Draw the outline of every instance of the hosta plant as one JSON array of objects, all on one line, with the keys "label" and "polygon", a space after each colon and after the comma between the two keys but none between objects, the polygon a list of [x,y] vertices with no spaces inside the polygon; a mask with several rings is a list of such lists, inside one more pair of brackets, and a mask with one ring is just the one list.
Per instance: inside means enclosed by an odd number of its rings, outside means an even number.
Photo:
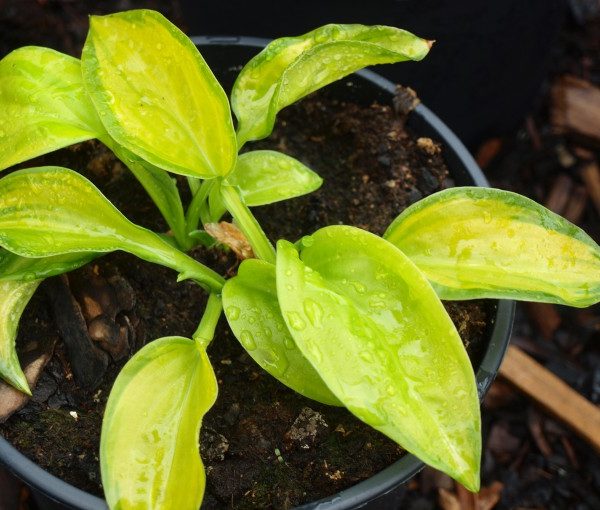
[{"label": "hosta plant", "polygon": [[[278,111],[316,90],[367,65],[423,59],[431,43],[402,30],[385,26],[327,25],[304,35],[274,40],[241,70],[229,100],[191,40],[154,11],[139,10],[92,18],[81,61],[46,48],[28,47],[16,50],[0,61],[0,166],[1,170],[39,155],[95,137],[115,152],[142,184],[170,227],[168,235],[152,232],[130,222],[84,176],[63,167],[41,167],[14,171],[0,180],[0,304],[1,308],[0,375],[19,390],[30,392],[14,349],[19,316],[41,280],[76,268],[108,252],[124,250],[150,262],[166,266],[203,287],[209,295],[204,314],[193,338],[171,337],[154,340],[133,356],[115,382],[105,413],[100,450],[102,477],[106,498],[110,508],[198,508],[204,494],[205,476],[198,450],[200,422],[217,398],[217,383],[206,351],[222,311],[242,346],[265,371],[305,397],[334,406],[342,406],[429,464],[447,473],[471,490],[478,491],[481,444],[479,404],[474,375],[460,338],[440,299],[508,298],[587,306],[600,300],[600,249],[582,230],[524,197],[496,189],[454,188],[431,195],[402,212],[382,237],[351,226],[329,226],[297,240],[279,240],[274,247],[249,208],[313,192],[321,183],[320,177],[295,158],[273,151],[238,151],[246,144],[271,134]],[[213,245],[214,224],[228,213],[251,249],[235,277],[227,280],[185,253],[199,243]],[[186,176],[192,195],[190,204],[183,204],[172,173]]]}]

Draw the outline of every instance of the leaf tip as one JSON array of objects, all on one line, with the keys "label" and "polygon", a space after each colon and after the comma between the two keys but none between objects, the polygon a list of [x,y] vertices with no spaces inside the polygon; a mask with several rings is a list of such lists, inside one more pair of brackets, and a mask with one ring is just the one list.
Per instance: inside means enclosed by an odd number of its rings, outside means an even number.
[{"label": "leaf tip", "polygon": [[15,369],[12,374],[2,374],[5,381],[17,390],[25,394],[30,397],[32,397],[32,392],[30,388],[29,384],[23,372],[19,369]]},{"label": "leaf tip", "polygon": [[182,272],[178,274],[176,282],[179,283],[186,280],[194,278],[193,277],[193,275],[191,273],[187,272]]},{"label": "leaf tip", "polygon": [[32,392],[29,386],[25,380],[22,385],[20,385],[17,389],[28,396],[29,397],[33,397]]},{"label": "leaf tip", "polygon": [[456,480],[468,490],[473,493],[478,493],[480,490],[480,477],[478,472],[469,471],[469,472],[464,473]]}]

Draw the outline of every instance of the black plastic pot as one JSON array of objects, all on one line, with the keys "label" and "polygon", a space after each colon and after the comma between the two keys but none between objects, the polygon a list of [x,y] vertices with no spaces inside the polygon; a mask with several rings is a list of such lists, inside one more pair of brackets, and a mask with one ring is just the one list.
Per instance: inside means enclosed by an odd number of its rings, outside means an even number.
[{"label": "black plastic pot", "polygon": [[[277,0],[229,0],[225,2],[199,2],[195,0],[180,0],[185,21],[191,32],[211,35],[227,33],[245,34],[260,37],[277,37],[300,34],[327,23],[342,23],[381,24],[404,28],[424,38],[436,40],[435,46],[424,61],[394,66],[381,66],[380,72],[389,79],[417,90],[421,99],[443,119],[468,147],[476,147],[489,137],[500,136],[517,128],[531,108],[555,55],[552,50],[558,37],[567,0],[371,0],[367,2],[350,2],[346,0]],[[586,3],[581,0],[570,4],[582,5]]]},{"label": "black plastic pot", "polygon": [[[423,468],[424,464],[413,455],[406,455],[395,463],[367,480],[328,498],[301,506],[301,510],[338,510],[354,508],[387,509],[396,508],[403,495],[403,484]],[[37,503],[44,510],[56,510],[70,508],[85,510],[106,510],[106,504],[103,500],[76,488],[51,475],[21,454],[0,436],[0,460],[18,477],[30,486]],[[490,186],[466,148],[447,126],[430,110],[421,103],[410,116],[408,126],[417,135],[430,137],[444,145],[444,156],[456,185]],[[256,54],[268,41],[263,39],[238,37],[196,37],[192,39],[228,92],[242,64]],[[514,314],[514,301],[497,301],[493,322],[490,326],[490,340],[476,371],[477,384],[480,400],[485,395],[499,368],[508,345]],[[395,87],[391,82],[370,71],[362,71],[333,86],[337,95],[344,99],[366,104],[376,101],[385,104],[391,104]]]}]

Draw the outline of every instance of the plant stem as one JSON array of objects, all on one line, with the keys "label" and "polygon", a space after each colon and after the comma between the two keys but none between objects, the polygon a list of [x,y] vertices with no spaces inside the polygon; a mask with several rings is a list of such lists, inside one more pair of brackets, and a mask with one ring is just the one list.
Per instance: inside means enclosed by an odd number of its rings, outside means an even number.
[{"label": "plant stem", "polygon": [[214,183],[213,180],[204,180],[195,194],[186,212],[186,228],[188,233],[197,229],[199,224],[208,195]]},{"label": "plant stem", "polygon": [[220,191],[221,185],[217,186],[213,186],[209,194],[208,203],[208,211],[211,222],[219,222],[223,215],[227,212],[227,208],[224,206]]},{"label": "plant stem", "polygon": [[205,350],[213,339],[216,327],[222,311],[222,302],[220,297],[214,293],[210,293],[205,310],[200,323],[192,337],[199,347]]},{"label": "plant stem", "polygon": [[140,158],[127,149],[121,146],[108,136],[99,138],[130,170],[144,188],[163,216],[170,228],[172,233],[178,244],[183,250],[189,250],[193,244],[187,234],[183,208],[177,188],[169,174],[163,170],[154,166]]},{"label": "plant stem", "polygon": [[136,225],[131,225],[134,229],[131,236],[127,240],[127,251],[147,261],[165,266],[179,272],[178,281],[191,278],[208,291],[220,293],[225,282],[224,278],[214,271],[181,251],[162,239],[154,233]]},{"label": "plant stem", "polygon": [[196,194],[200,187],[202,181],[198,178],[188,176],[187,179],[188,185],[190,189],[192,196]]},{"label": "plant stem", "polygon": [[260,226],[258,222],[249,209],[243,202],[237,190],[231,186],[221,185],[221,195],[224,204],[235,220],[241,230],[249,241],[256,256],[264,261],[275,264],[275,249]]}]

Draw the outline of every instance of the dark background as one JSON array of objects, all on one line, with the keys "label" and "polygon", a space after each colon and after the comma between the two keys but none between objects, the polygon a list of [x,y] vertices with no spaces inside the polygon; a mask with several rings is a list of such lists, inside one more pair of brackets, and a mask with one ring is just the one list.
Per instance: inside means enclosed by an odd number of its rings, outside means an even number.
[{"label": "dark background", "polygon": [[551,56],[565,12],[565,0],[372,0],[364,2],[306,0],[302,1],[244,1],[204,2],[182,0],[185,19],[191,33],[204,35],[225,34],[277,37],[300,34],[326,23],[384,24],[406,29],[424,38],[436,40],[434,48],[423,62],[378,67],[377,71],[394,81],[415,88],[424,102],[438,114],[462,139],[468,146],[473,147],[489,136],[507,133],[519,124],[534,99],[548,68]]},{"label": "dark background", "polygon": [[[144,6],[160,10],[191,35],[243,35],[269,38],[301,34],[326,23],[385,24],[407,29],[425,38],[437,40],[432,52],[423,62],[379,67],[380,72],[395,81],[415,88],[424,102],[431,108],[472,148],[488,137],[507,133],[517,127],[533,102],[551,62],[560,27],[565,17],[566,0],[374,0],[363,2],[306,0],[302,1],[233,0],[213,1],[183,0],[179,2],[144,1],[18,0],[0,0],[0,55],[23,44],[39,43],[78,54],[87,29],[86,14],[105,13]],[[31,41],[32,32],[38,41]]]}]

